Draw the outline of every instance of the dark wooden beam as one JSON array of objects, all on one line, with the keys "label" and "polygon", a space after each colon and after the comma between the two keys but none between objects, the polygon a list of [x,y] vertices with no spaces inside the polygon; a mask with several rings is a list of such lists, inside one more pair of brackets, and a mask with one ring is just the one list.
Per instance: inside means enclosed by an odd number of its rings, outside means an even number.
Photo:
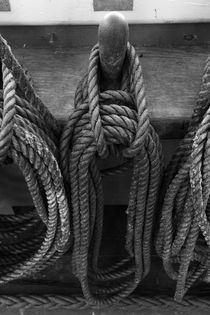
[{"label": "dark wooden beam", "polygon": [[[48,26],[0,26],[0,33],[8,39],[13,46],[20,47],[24,46],[29,47],[85,47],[94,45],[97,40],[97,33],[98,25],[54,25]],[[208,46],[209,44],[210,23],[186,23],[170,24],[165,23],[165,24],[129,24],[130,36],[130,40],[132,44],[140,46],[149,46],[164,47],[185,45],[190,46],[198,45],[201,46]],[[53,40],[51,40],[53,35]]]},{"label": "dark wooden beam", "polygon": [[[197,94],[199,90],[200,81],[206,59],[209,53],[208,47],[197,47],[160,48],[150,47],[137,47],[139,55],[142,56],[141,60],[145,82],[148,106],[152,122],[162,139],[175,139],[183,137],[194,107]],[[88,59],[91,48],[26,48],[17,48],[13,50],[20,63],[29,70],[38,93],[46,105],[58,119],[65,119],[72,113],[74,95],[77,85],[82,76],[86,71],[88,64]]]}]

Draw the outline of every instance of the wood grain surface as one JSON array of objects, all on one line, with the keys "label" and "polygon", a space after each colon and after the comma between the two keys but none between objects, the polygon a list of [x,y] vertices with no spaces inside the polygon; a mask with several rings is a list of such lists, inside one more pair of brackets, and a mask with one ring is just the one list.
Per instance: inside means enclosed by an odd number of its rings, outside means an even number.
[{"label": "wood grain surface", "polygon": [[[186,125],[190,118],[195,104],[196,96],[199,90],[201,76],[206,59],[209,53],[210,49],[202,47],[183,47],[179,48],[145,48],[137,49],[140,56],[142,56],[141,60],[145,82],[148,106],[152,122],[153,123],[161,138],[178,138],[182,137],[186,129]],[[71,113],[73,109],[73,102],[75,90],[78,83],[87,68],[90,48],[31,49],[27,48],[17,48],[14,52],[20,63],[29,70],[38,93],[45,104],[58,119],[66,119]]]},{"label": "wood grain surface", "polygon": [[[53,49],[57,47],[89,47],[95,44],[97,40],[98,25],[50,25],[28,26],[19,25],[11,26],[0,25],[0,32],[8,41],[12,47],[26,47],[30,48],[35,47],[39,47]],[[205,47],[207,50],[210,43],[209,37],[210,27],[210,23],[177,23],[175,24],[129,24],[129,37],[132,44],[139,47],[160,47],[195,46]],[[52,33],[54,36],[54,41],[50,40]]]}]

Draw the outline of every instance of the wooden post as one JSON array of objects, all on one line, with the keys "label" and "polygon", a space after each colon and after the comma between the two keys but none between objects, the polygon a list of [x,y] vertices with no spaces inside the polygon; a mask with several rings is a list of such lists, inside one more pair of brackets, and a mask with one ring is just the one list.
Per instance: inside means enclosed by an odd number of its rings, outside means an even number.
[{"label": "wooden post", "polygon": [[115,89],[119,88],[120,80],[119,80],[126,52],[129,33],[128,23],[127,22],[122,14],[117,12],[111,12],[106,15],[101,23],[100,23],[98,31],[99,51],[100,59],[102,74],[102,85],[108,89]]}]

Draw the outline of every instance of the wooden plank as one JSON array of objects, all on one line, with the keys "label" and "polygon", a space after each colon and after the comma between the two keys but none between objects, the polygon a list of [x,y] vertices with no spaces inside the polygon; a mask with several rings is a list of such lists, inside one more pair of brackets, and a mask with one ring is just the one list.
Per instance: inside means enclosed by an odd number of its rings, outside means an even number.
[{"label": "wooden plank", "polygon": [[[195,47],[189,48],[144,48],[138,49],[138,53],[143,56],[141,60],[145,82],[149,110],[152,122],[162,138],[181,138],[186,130],[186,126],[191,116],[199,88],[201,76],[205,62],[209,52],[208,48]],[[83,48],[39,49],[32,49],[28,48],[22,49],[14,49],[14,52],[21,64],[28,69],[31,74],[38,93],[45,104],[58,119],[64,119],[72,112],[74,95],[77,84],[87,68],[90,49]]]},{"label": "wooden plank", "polygon": [[[55,25],[51,25],[49,26],[0,26],[0,31],[2,34],[13,46],[22,48],[23,47],[53,48],[60,47],[89,47],[93,45],[97,42],[97,33],[98,25]],[[209,42],[210,23],[181,23],[177,24],[133,24],[129,25],[129,34],[131,44],[141,47],[144,46],[170,47],[171,45],[176,46],[203,46],[209,45],[210,41]],[[51,34],[54,34],[54,42],[50,41]]]},{"label": "wooden plank", "polygon": [[[93,45],[97,42],[97,37],[98,25],[49,25],[43,26],[0,26],[0,33],[10,42],[12,46],[21,48],[25,47],[32,48],[39,47],[53,49],[63,47],[89,47]],[[140,47],[145,46],[159,47],[184,46],[203,46],[207,47],[210,43],[209,39],[210,23],[181,23],[177,24],[129,24],[129,37],[132,44]],[[54,41],[50,40],[53,33]]]}]

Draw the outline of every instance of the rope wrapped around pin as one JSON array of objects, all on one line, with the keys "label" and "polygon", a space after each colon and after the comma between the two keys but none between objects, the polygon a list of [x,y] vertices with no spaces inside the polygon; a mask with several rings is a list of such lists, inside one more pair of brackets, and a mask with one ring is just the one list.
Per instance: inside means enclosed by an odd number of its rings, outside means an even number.
[{"label": "rope wrapped around pin", "polygon": [[56,121],[44,105],[36,94],[29,78],[13,55],[10,48],[5,40],[0,36],[0,56],[2,67],[2,73],[3,89],[0,94],[0,162],[3,163],[9,160],[17,165],[25,178],[27,186],[33,200],[35,209],[31,212],[30,208],[25,214],[17,215],[0,215],[0,284],[13,280],[28,276],[40,271],[57,259],[66,251],[69,246],[70,233],[69,222],[69,210],[63,184],[62,176],[57,161],[58,155],[58,145],[60,131]]},{"label": "rope wrapped around pin", "polygon": [[203,74],[201,88],[190,124],[186,135],[180,143],[167,168],[164,183],[164,188],[165,194],[162,209],[159,230],[157,235],[156,246],[157,251],[162,259],[165,270],[172,279],[177,280],[175,298],[179,302],[187,291],[197,279],[205,279],[206,274],[208,274],[210,269],[210,226],[209,222],[210,218],[210,201],[209,197],[210,193],[210,139],[209,135],[210,117],[210,59],[208,59]]},{"label": "rope wrapped around pin", "polygon": [[[101,91],[101,75],[99,51],[98,45],[94,46],[90,54],[88,72],[80,82],[75,95],[75,109],[66,122],[61,136],[60,149],[60,158],[62,171],[65,181],[66,189],[69,193],[69,200],[72,211],[73,246],[72,263],[74,273],[80,281],[84,296],[89,304],[99,306],[113,304],[129,295],[149,272],[152,228],[162,168],[162,156],[159,138],[150,124],[147,110],[141,66],[134,48],[128,43],[126,47],[126,54],[121,77],[119,82],[120,90],[109,90]],[[132,166],[132,181],[130,189],[129,202],[127,209],[127,230],[125,240],[126,255],[114,265],[102,268],[99,267],[99,259],[102,235],[104,210],[103,199],[102,177],[111,170],[99,170],[97,160],[111,154],[118,154],[124,157],[125,164],[129,161]],[[126,166],[122,164],[114,169],[118,172]]]}]

